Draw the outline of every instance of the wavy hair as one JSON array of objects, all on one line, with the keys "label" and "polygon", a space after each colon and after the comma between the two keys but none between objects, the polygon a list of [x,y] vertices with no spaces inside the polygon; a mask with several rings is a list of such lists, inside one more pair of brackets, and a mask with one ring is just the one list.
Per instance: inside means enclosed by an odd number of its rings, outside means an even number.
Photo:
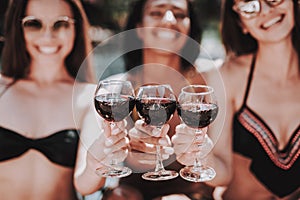
[{"label": "wavy hair", "polygon": [[[7,10],[5,23],[4,30],[4,35],[5,39],[4,46],[2,54],[2,65],[1,74],[8,77],[13,78],[14,81],[27,77],[29,72],[30,68],[31,59],[26,49],[25,39],[21,23],[21,19],[24,17],[26,8],[28,4],[28,0],[12,0]],[[91,43],[88,37],[88,28],[89,26],[88,21],[82,6],[79,0],[63,0],[69,4],[72,10],[74,17],[76,21],[75,26],[76,37],[74,42],[74,46],[71,52],[67,57],[65,62],[68,73],[73,77],[80,81],[93,81],[92,69],[88,67],[81,73],[76,77],[82,63],[91,49]]]},{"label": "wavy hair", "polygon": [[[183,48],[180,53],[181,57],[181,70],[183,71],[187,70],[191,67],[193,67],[193,63],[199,55],[200,51],[200,47],[193,44],[194,42],[191,40],[187,40],[187,42]],[[147,0],[139,0],[132,2],[131,7],[127,20],[127,22],[125,27],[125,31],[137,28],[137,25],[142,22],[144,8]],[[202,30],[199,19],[194,10],[193,5],[191,1],[187,0],[188,6],[188,12],[191,24],[189,35],[189,37],[196,41],[200,43],[202,35]],[[142,53],[143,55],[142,49],[137,49],[139,50],[132,51],[126,54],[125,55],[125,65],[127,71],[133,68],[142,64],[143,63],[142,58],[143,58]],[[136,42],[138,47],[142,47],[142,40],[136,35],[129,37],[134,37],[134,42]],[[132,38],[130,39],[125,39],[124,46],[128,47],[132,46]]]},{"label": "wavy hair", "polygon": [[[221,28],[221,32],[223,43],[227,53],[233,53],[237,55],[241,55],[245,54],[254,53],[256,52],[258,47],[257,40],[249,34],[244,34],[240,26],[239,16],[232,8],[234,4],[234,0],[224,0],[222,6]],[[298,55],[299,61],[299,69],[300,67],[300,6],[298,0],[292,0],[294,4],[294,17],[295,25],[292,31],[292,42],[296,51]]]}]

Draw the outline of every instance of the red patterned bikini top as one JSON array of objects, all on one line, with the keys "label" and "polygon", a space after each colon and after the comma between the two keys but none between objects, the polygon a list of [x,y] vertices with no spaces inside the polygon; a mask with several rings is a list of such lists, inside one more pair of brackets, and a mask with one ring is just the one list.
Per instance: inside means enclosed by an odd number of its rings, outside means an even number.
[{"label": "red patterned bikini top", "polygon": [[233,124],[233,139],[234,151],[252,160],[250,168],[251,171],[261,183],[267,187],[271,192],[280,197],[283,197],[292,193],[300,187],[300,124],[296,129],[289,140],[284,149],[280,150],[278,141],[271,129],[257,113],[256,113],[246,105],[255,65],[255,57],[254,55],[252,62],[243,104],[239,111],[235,114]]}]

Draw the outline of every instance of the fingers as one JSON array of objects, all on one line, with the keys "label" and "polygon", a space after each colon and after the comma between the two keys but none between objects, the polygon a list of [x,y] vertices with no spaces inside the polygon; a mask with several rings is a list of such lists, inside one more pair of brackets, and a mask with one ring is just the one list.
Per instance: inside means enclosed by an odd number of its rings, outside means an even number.
[{"label": "fingers", "polygon": [[113,122],[113,123],[105,121],[103,121],[103,126],[105,137],[109,137],[109,136],[118,134],[119,132],[123,131],[127,132],[126,128],[127,122],[126,120],[122,120],[124,121],[117,122]]},{"label": "fingers", "polygon": [[163,137],[167,135],[169,129],[169,125],[168,124],[164,124],[159,130],[157,127],[148,125],[142,120],[137,120],[135,124],[135,128],[139,131],[144,134],[145,137],[153,136],[154,137]]},{"label": "fingers", "polygon": [[213,147],[213,143],[206,133],[208,128],[204,128],[199,131],[188,127],[184,124],[181,124],[176,127],[176,134],[172,137],[172,141],[174,150],[177,157],[178,162],[185,165],[189,165],[193,164],[194,160],[196,157],[201,158],[205,157],[212,149]]},{"label": "fingers", "polygon": [[[128,154],[130,154],[132,158],[133,156],[134,158],[137,162],[141,164],[154,165],[156,162],[156,154],[145,153],[141,152],[132,151]],[[165,152],[169,150],[161,150],[161,154],[162,160],[166,160],[169,159],[171,154],[174,154],[172,153],[167,153]]]},{"label": "fingers", "polygon": [[101,162],[103,164],[109,165],[113,163],[118,163],[123,162],[126,158],[128,154],[128,149],[124,149],[126,150],[119,150],[111,153],[106,156]]},{"label": "fingers", "polygon": [[130,141],[130,146],[132,150],[138,151],[146,153],[155,154],[156,151],[155,146],[155,145],[143,142],[138,139],[134,138],[131,138]]},{"label": "fingers", "polygon": [[186,153],[182,154],[179,156],[177,156],[177,161],[183,165],[187,165],[187,166],[195,164],[194,163],[194,161],[196,157],[195,158],[195,153],[193,152],[189,153]]},{"label": "fingers", "polygon": [[128,153],[129,141],[128,137],[126,137],[127,135],[127,130],[125,129],[126,125],[126,121],[124,120],[111,125],[109,122],[103,122],[103,134],[98,137],[89,148],[88,150],[90,155],[92,155],[97,161],[97,162],[105,164],[109,164],[112,159],[116,160],[118,162],[123,161],[126,157]]},{"label": "fingers", "polygon": [[[143,121],[144,120],[137,120],[136,124],[135,122],[135,127],[130,130],[129,133],[131,140],[138,140],[144,143],[152,144],[154,145],[171,146],[171,141],[168,135],[167,134],[169,129],[169,125],[167,124],[163,125],[159,130],[155,127],[146,125]],[[149,152],[145,149],[144,151],[147,152]],[[141,150],[140,148],[136,150]],[[143,146],[146,147],[146,145]]]}]

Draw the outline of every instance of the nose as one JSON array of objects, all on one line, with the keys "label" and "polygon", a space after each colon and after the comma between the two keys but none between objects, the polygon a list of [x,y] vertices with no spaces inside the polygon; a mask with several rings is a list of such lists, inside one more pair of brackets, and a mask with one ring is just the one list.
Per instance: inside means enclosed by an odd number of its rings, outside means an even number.
[{"label": "nose", "polygon": [[176,24],[177,22],[177,21],[172,11],[169,10],[168,9],[165,13],[163,18],[162,21],[167,23]]},{"label": "nose", "polygon": [[54,37],[55,34],[54,31],[51,26],[47,25],[40,30],[41,32],[41,34],[43,37],[50,38]]}]

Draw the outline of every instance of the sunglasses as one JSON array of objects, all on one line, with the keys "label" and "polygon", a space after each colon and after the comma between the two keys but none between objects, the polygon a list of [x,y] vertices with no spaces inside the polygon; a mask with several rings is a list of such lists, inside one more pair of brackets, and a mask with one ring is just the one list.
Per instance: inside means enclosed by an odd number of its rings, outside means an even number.
[{"label": "sunglasses", "polygon": [[[248,19],[252,18],[256,16],[260,13],[261,9],[261,0],[243,0],[235,3],[232,9],[243,17]],[[273,7],[277,6],[283,2],[285,0],[264,0],[264,1],[268,6]]]},{"label": "sunglasses", "polygon": [[[42,20],[37,18],[33,16],[27,16],[22,19],[22,26],[24,30],[24,31],[32,33],[40,33],[45,27],[49,26],[48,24],[44,24]],[[73,19],[67,16],[60,16],[53,22],[52,22],[51,26],[50,26],[53,33],[58,33],[63,32],[70,29],[73,24],[75,23],[75,19]]]}]

